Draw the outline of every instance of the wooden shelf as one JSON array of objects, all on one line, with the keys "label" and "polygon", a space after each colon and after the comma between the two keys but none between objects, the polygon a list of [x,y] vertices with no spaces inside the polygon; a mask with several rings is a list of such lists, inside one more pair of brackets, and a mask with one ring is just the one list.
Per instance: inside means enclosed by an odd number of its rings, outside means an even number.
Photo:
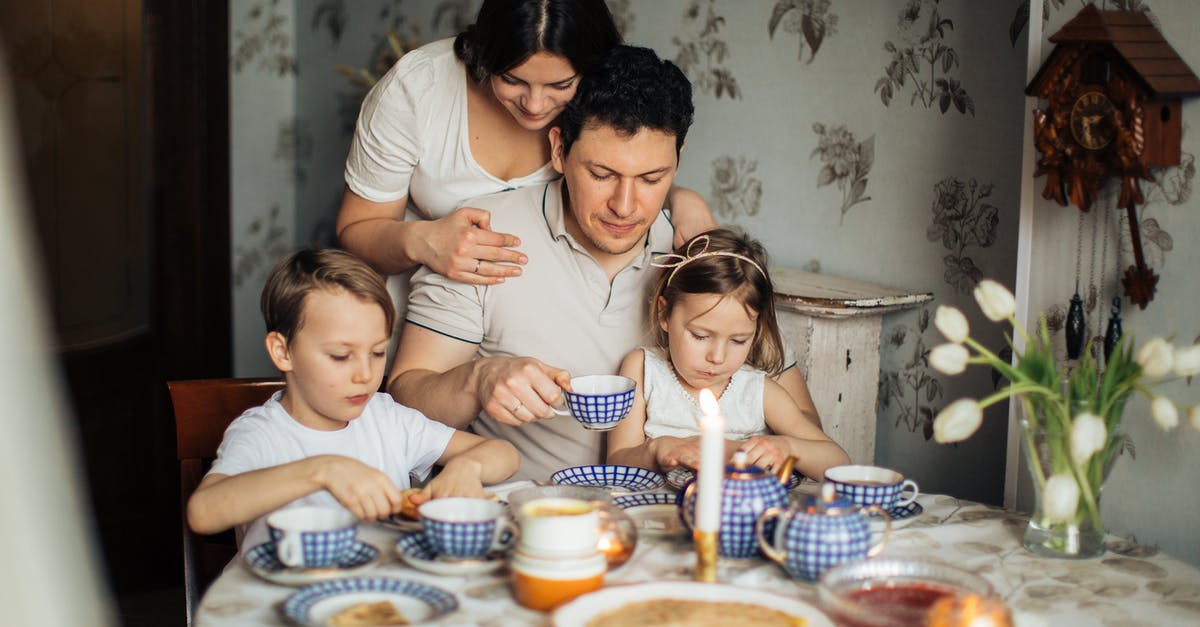
[{"label": "wooden shelf", "polygon": [[807,272],[783,267],[773,267],[770,271],[775,290],[776,305],[807,315],[826,317],[845,317],[878,315],[892,311],[911,308],[932,300],[932,293],[894,288],[872,283]]}]

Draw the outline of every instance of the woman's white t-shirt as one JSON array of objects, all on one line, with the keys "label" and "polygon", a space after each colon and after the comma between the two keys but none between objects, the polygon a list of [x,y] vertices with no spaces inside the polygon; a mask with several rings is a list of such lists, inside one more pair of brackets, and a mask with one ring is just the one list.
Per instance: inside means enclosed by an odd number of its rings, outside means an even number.
[{"label": "woman's white t-shirt", "polygon": [[470,198],[521,187],[544,184],[559,177],[549,162],[533,172],[521,177],[505,180],[492,175],[477,163],[470,149],[467,107],[467,77],[465,68],[453,53],[453,39],[444,39],[423,46],[406,54],[381,78],[364,100],[346,163],[345,180],[351,190],[363,198],[375,202],[390,202],[409,195],[405,219],[434,219],[446,216]]}]

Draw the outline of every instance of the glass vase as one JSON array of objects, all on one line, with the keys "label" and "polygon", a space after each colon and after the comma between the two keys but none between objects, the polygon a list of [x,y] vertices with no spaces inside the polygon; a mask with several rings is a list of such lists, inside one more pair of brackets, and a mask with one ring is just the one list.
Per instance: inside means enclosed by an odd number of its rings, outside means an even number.
[{"label": "glass vase", "polygon": [[[1080,497],[1074,515],[1068,520],[1051,520],[1044,511],[1044,491],[1046,478],[1069,467],[1069,434],[1023,423],[1023,446],[1035,489],[1035,508],[1023,537],[1023,546],[1034,553],[1052,558],[1085,559],[1105,553],[1105,533],[1100,516],[1100,494],[1103,483],[1112,467],[1111,459],[1095,459],[1073,474],[1079,489]],[[1088,467],[1092,464],[1096,465],[1094,471]]]}]

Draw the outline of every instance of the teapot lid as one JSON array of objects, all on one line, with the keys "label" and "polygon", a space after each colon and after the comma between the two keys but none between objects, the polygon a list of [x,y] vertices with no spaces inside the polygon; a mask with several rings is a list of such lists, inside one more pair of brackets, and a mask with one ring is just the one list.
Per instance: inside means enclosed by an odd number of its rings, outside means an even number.
[{"label": "teapot lid", "polygon": [[810,500],[805,510],[810,514],[833,516],[839,516],[856,513],[860,508],[851,501],[837,493],[834,484],[825,481],[821,486],[821,493],[817,498]]},{"label": "teapot lid", "polygon": [[726,466],[726,474],[727,478],[739,480],[750,480],[762,478],[766,473],[764,469],[756,465],[747,463],[747,452],[738,450],[734,453],[730,464]]}]

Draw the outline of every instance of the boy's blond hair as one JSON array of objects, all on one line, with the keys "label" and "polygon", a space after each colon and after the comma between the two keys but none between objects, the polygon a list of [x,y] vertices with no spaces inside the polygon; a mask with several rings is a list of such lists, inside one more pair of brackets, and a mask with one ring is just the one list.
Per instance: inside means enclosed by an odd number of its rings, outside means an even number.
[{"label": "boy's blond hair", "polygon": [[261,297],[261,308],[267,332],[278,332],[290,341],[303,324],[303,309],[305,297],[314,291],[341,289],[363,300],[372,301],[380,305],[384,312],[387,332],[391,335],[396,317],[395,308],[383,278],[361,259],[347,252],[335,249],[304,249],[286,256],[277,263],[265,283]]}]

